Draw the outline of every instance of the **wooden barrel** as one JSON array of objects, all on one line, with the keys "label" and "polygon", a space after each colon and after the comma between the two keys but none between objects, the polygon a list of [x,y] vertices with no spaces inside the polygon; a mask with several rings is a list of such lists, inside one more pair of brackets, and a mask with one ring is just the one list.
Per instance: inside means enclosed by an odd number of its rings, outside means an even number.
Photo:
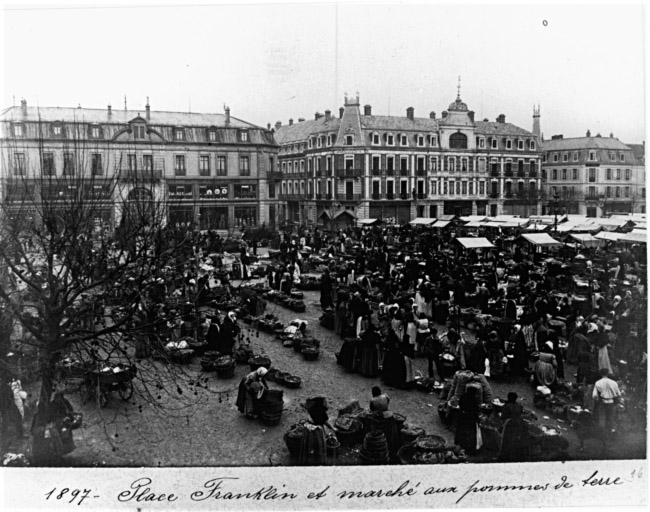
[{"label": "wooden barrel", "polygon": [[276,425],[280,422],[283,410],[284,403],[283,402],[283,390],[266,390],[258,406],[258,410],[259,416],[263,423],[270,425]]},{"label": "wooden barrel", "polygon": [[388,462],[389,456],[388,444],[384,433],[380,431],[375,431],[367,434],[364,439],[363,446],[360,453],[363,460],[368,463],[373,464],[384,464]]}]

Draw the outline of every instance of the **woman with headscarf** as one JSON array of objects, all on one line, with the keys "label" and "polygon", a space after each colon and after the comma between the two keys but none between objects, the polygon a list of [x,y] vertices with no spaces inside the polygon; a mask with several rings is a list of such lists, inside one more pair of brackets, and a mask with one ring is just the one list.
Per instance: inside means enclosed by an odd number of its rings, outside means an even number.
[{"label": "woman with headscarf", "polygon": [[557,378],[557,362],[554,354],[553,343],[549,341],[545,343],[545,344],[539,354],[539,358],[536,362],[533,369],[536,386],[545,386],[550,388],[556,384]]},{"label": "woman with headscarf", "polygon": [[222,323],[220,333],[217,344],[217,350],[222,355],[232,355],[233,349],[240,331],[239,325],[237,323],[237,317],[235,311],[230,311]]},{"label": "woman with headscarf", "polygon": [[507,359],[504,352],[502,343],[497,332],[496,331],[492,331],[489,336],[487,344],[487,357],[489,361],[490,377],[493,378],[498,378],[504,376],[507,370]]},{"label": "woman with headscarf", "polygon": [[613,373],[608,352],[609,338],[608,334],[605,331],[605,327],[603,323],[599,321],[596,326],[598,330],[595,337],[595,343],[598,348],[598,370],[607,369],[610,374]]},{"label": "woman with headscarf", "polygon": [[404,388],[407,381],[407,373],[406,364],[400,348],[401,342],[393,329],[390,329],[388,336],[386,337],[385,344],[386,349],[383,360],[381,376],[381,380],[389,386],[393,386],[397,388]]},{"label": "woman with headscarf", "polygon": [[378,346],[381,340],[374,325],[369,321],[367,328],[360,334],[361,342],[358,349],[359,353],[359,373],[364,376],[369,377],[376,377],[379,372],[379,362]]},{"label": "woman with headscarf", "polygon": [[236,405],[240,413],[244,414],[248,419],[256,419],[256,407],[257,401],[261,399],[268,386],[264,378],[267,372],[267,368],[261,367],[247,375],[240,381]]}]

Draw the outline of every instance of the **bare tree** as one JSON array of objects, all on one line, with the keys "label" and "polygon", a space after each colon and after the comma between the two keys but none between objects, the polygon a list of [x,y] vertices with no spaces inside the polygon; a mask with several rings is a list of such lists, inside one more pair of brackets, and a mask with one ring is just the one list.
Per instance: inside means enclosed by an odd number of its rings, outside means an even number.
[{"label": "bare tree", "polygon": [[[0,210],[0,308],[12,317],[12,334],[19,333],[22,347],[34,361],[40,390],[33,432],[42,437],[51,412],[50,405],[56,387],[57,369],[65,358],[76,359],[90,372],[117,364],[136,369],[134,389],[140,399],[162,408],[161,394],[168,393],[186,405],[191,396],[180,397],[183,384],[195,380],[181,366],[142,359],[142,343],[147,353],[164,358],[167,353],[155,337],[155,318],[152,314],[152,299],[162,277],[173,268],[178,254],[187,249],[188,240],[166,225],[168,205],[154,193],[160,177],[153,172],[126,172],[120,155],[111,160],[110,156],[87,146],[77,124],[65,126],[64,161],[62,172],[55,172],[51,154],[42,139],[29,151],[6,139],[2,148],[2,162],[7,173],[3,181],[3,195]],[[14,369],[0,353],[0,373],[7,374]]]}]

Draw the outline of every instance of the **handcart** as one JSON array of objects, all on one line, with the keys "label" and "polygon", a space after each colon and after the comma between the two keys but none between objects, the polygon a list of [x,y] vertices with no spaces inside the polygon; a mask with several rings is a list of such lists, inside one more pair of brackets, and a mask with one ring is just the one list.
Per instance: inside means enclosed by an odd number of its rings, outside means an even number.
[{"label": "handcart", "polygon": [[99,370],[95,370],[89,371],[86,375],[85,383],[87,399],[96,399],[102,409],[107,405],[109,396],[113,391],[117,391],[121,399],[126,401],[130,399],[134,392],[133,379],[137,372],[136,366],[116,365],[106,366]]}]

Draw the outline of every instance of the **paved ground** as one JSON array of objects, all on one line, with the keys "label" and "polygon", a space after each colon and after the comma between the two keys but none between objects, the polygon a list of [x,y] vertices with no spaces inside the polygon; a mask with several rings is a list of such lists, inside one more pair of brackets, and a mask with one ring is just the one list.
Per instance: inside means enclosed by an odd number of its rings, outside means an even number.
[{"label": "paved ground", "polygon": [[[284,389],[285,407],[281,423],[271,427],[243,418],[235,407],[238,382],[249,371],[248,366],[238,366],[234,379],[220,380],[213,374],[203,374],[197,359],[186,370],[207,386],[208,390],[198,387],[180,390],[199,400],[197,405],[160,415],[150,406],[121,402],[117,396],[102,411],[90,404],[82,404],[78,395],[70,394],[69,398],[84,415],[84,426],[75,432],[76,450],[66,457],[65,464],[73,466],[238,466],[287,465],[291,463],[283,436],[289,426],[308,416],[300,404],[311,396],[325,395],[331,404],[331,415],[336,415],[336,410],[355,399],[367,407],[372,385],[381,385],[380,380],[346,373],[336,364],[335,355],[342,343],[333,333],[317,323],[321,314],[317,292],[305,292],[307,312],[299,315],[270,302],[266,311],[275,314],[285,323],[297,317],[309,321],[308,333],[322,342],[320,360],[313,362],[304,361],[301,355],[284,346],[272,336],[254,331],[242,325],[245,334],[256,352],[270,357],[274,366],[302,377],[304,385],[298,390]],[[558,426],[571,440],[568,454],[570,459],[615,458],[639,458],[645,455],[645,425],[631,426],[615,440],[615,448],[604,454],[601,442],[588,441],[584,452],[579,452],[577,440],[567,423],[562,423],[538,413],[541,423]],[[437,413],[438,395],[419,392],[384,388],[391,397],[391,409],[406,416],[408,423],[425,428],[427,433],[441,435],[451,443],[454,435],[441,423]],[[493,383],[494,396],[505,397],[510,390],[516,391],[524,400],[525,405],[532,407],[532,390],[525,382],[511,384]],[[357,464],[360,460],[355,452],[342,452],[336,464]],[[426,375],[426,360],[417,359],[415,368]],[[484,453],[472,461],[479,462],[493,460],[494,454]],[[172,407],[179,405],[161,393],[161,401]],[[570,366],[565,373],[570,377],[576,370]]]}]

